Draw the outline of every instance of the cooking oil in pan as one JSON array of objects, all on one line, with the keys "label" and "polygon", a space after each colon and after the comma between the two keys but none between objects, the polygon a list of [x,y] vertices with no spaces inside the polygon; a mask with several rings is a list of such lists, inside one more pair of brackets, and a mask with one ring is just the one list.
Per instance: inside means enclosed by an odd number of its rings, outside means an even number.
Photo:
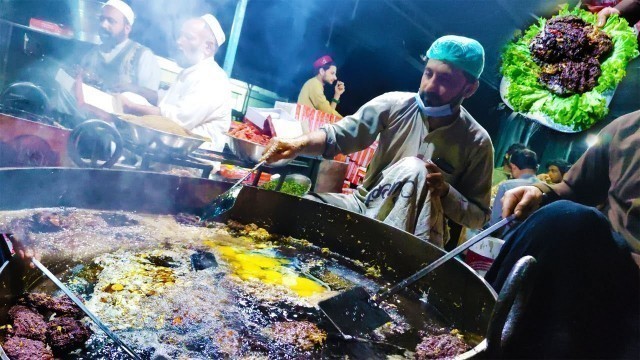
[{"label": "cooking oil in pan", "polygon": [[[230,228],[222,225],[206,228],[176,222],[175,217],[72,209],[41,209],[28,211],[0,213],[0,224],[20,225],[24,234],[34,241],[45,259],[55,253],[77,261],[78,265],[65,273],[67,283],[86,300],[86,305],[146,359],[277,358],[382,358],[392,355],[411,356],[405,349],[414,349],[420,337],[418,330],[440,327],[445,320],[413,298],[397,297],[385,306],[394,321],[380,328],[365,342],[343,341],[320,314],[315,305],[321,299],[354,286],[363,286],[373,293],[379,289],[377,282],[365,276],[363,268],[331,256],[306,249],[303,241],[292,244],[254,226],[238,230],[237,224]],[[110,359],[127,358],[97,329],[87,344],[71,357],[79,359]],[[189,258],[197,251],[209,251],[215,254],[218,266],[194,272]]]}]

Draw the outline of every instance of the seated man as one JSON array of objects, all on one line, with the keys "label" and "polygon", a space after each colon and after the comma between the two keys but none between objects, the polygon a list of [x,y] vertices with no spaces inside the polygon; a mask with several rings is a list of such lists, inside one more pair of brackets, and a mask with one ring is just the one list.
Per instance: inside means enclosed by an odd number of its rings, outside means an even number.
[{"label": "seated man", "polygon": [[[528,149],[527,146],[521,143],[514,143],[509,146],[502,160],[501,166],[502,166],[501,170],[503,177],[498,180],[496,184],[498,184],[506,180],[509,180],[514,178],[511,172],[510,162],[509,161],[511,156],[515,151],[519,150]],[[497,179],[494,177],[493,181],[496,182]]]},{"label": "seated man", "polygon": [[493,147],[488,134],[461,105],[464,99],[472,96],[479,86],[479,78],[484,66],[484,50],[476,40],[458,36],[444,36],[433,43],[426,54],[427,60],[418,93],[394,92],[383,94],[364,105],[356,113],[337,122],[295,139],[272,139],[263,158],[270,162],[303,154],[322,155],[326,158],[333,158],[337,153],[348,154],[362,150],[379,138],[379,144],[362,184],[354,194],[313,194],[312,198],[363,214],[414,234],[440,247],[449,239],[444,217],[470,228],[480,228],[489,218],[489,201],[493,160]]},{"label": "seated man", "polygon": [[[108,93],[131,92],[142,96],[148,101],[155,104],[157,100],[157,93],[160,82],[160,69],[155,56],[151,50],[128,38],[135,20],[135,13],[127,4],[120,0],[109,0],[102,8],[99,23],[101,44],[95,47],[82,57],[78,68],[74,69],[78,74],[68,73],[80,78],[85,83]],[[105,114],[91,112],[79,107],[75,92],[63,85],[51,100],[53,109],[66,119],[66,126],[73,127],[90,117],[96,116],[101,117]]]},{"label": "seated man", "polygon": [[490,223],[491,225],[496,223],[502,219],[502,198],[507,191],[517,187],[531,184],[539,181],[536,176],[536,172],[538,168],[538,162],[536,153],[534,151],[524,148],[526,149],[516,150],[509,156],[508,165],[512,179],[502,182],[498,187],[497,194],[492,209]]},{"label": "seated man", "polygon": [[492,182],[491,195],[490,206],[493,207],[494,201],[496,197],[499,185],[508,180],[513,178],[509,164],[509,160],[512,154],[515,150],[526,149],[528,148],[525,145],[520,143],[514,143],[509,146],[502,160],[500,168],[494,168],[492,175]]},{"label": "seated man", "polygon": [[160,82],[160,68],[152,51],[140,44],[128,38],[135,19],[134,12],[127,4],[120,0],[110,0],[103,6],[100,18],[100,36],[102,43],[84,56],[81,62],[84,81],[89,84],[96,86],[106,92],[131,92],[144,96],[150,103],[157,103],[157,92]]},{"label": "seated man", "polygon": [[548,183],[555,184],[561,183],[564,175],[570,168],[571,164],[565,160],[561,159],[556,159],[551,161],[546,164],[547,171],[546,175],[547,175],[546,179]]},{"label": "seated man", "polygon": [[177,45],[181,56],[176,62],[185,69],[178,75],[176,82],[172,85],[156,107],[134,103],[121,96],[123,107],[126,112],[138,115],[159,115],[169,118],[187,130],[210,139],[211,143],[206,143],[201,147],[221,152],[226,142],[225,134],[231,125],[231,92],[228,76],[216,62],[214,57],[219,48],[225,42],[225,35],[217,19],[211,13],[201,17],[188,20],[183,25],[180,36],[177,40]]},{"label": "seated man", "polygon": [[[324,112],[342,117],[336,110],[337,103],[339,104],[341,95],[344,93],[345,89],[344,83],[337,80],[337,68],[331,57],[327,55],[316,60],[313,65],[314,66],[315,76],[308,80],[303,86],[298,97],[298,103],[311,107]],[[325,83],[330,85],[337,81],[335,88],[333,97],[330,102],[325,97],[323,88]]]},{"label": "seated man", "polygon": [[[517,260],[526,255],[537,258],[537,276],[530,289],[532,295],[505,352],[505,358],[636,358],[640,352],[640,272],[634,261],[640,262],[640,164],[640,110],[614,120],[601,131],[598,144],[591,146],[567,173],[561,183],[553,185],[542,183],[520,187],[507,191],[503,198],[503,217],[514,214],[521,219],[531,214],[526,221],[506,236],[504,246],[485,278],[490,282],[496,291],[500,291],[509,272]],[[602,211],[591,206],[605,204]]]}]

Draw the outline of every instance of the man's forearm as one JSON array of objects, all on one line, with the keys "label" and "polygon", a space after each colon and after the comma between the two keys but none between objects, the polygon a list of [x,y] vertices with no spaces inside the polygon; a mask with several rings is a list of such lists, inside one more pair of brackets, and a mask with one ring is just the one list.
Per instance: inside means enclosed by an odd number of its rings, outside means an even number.
[{"label": "man's forearm", "polygon": [[325,131],[321,130],[316,130],[300,137],[299,139],[301,142],[301,149],[300,153],[303,154],[315,156],[322,155],[325,149],[327,136]]},{"label": "man's forearm", "polygon": [[483,226],[490,218],[490,209],[481,207],[469,200],[452,186],[451,186],[447,195],[442,197],[441,199],[445,215],[453,221],[468,228],[477,229]]},{"label": "man's forearm", "polygon": [[614,7],[620,11],[620,16],[624,17],[629,22],[632,26],[635,22],[640,21],[640,0],[623,0],[618,4]]},{"label": "man's forearm", "polygon": [[135,90],[136,93],[142,96],[148,100],[151,104],[156,105],[158,100],[158,92],[144,87],[137,87]]},{"label": "man's forearm", "polygon": [[340,95],[334,94],[334,96],[331,100],[330,103],[333,110],[335,110],[337,107],[338,102],[339,104]]},{"label": "man's forearm", "polygon": [[144,105],[136,104],[132,103],[125,106],[125,112],[130,113],[136,115],[161,115],[160,107]]}]

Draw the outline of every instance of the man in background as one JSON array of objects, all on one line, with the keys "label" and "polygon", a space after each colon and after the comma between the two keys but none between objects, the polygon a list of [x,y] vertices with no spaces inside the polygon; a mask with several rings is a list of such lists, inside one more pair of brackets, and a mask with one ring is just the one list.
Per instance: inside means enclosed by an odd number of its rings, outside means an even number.
[{"label": "man in background", "polygon": [[557,159],[550,161],[546,164],[547,172],[546,174],[540,174],[547,176],[542,176],[541,180],[551,184],[557,184],[562,182],[563,177],[566,172],[570,169],[571,165],[570,163],[562,159]]},{"label": "man in background", "polygon": [[103,6],[100,18],[100,38],[102,43],[94,48],[82,58],[81,67],[84,82],[97,87],[106,92],[132,92],[144,97],[154,105],[157,101],[157,92],[160,82],[160,68],[152,51],[129,38],[135,18],[133,10],[124,2],[120,0],[110,0]]},{"label": "man in background", "polygon": [[[298,97],[298,103],[308,106],[327,113],[342,117],[335,109],[340,102],[340,98],[345,90],[345,86],[343,82],[337,80],[337,68],[331,57],[327,55],[316,60],[313,64],[315,76],[307,81],[303,86]],[[324,85],[327,84],[331,85],[337,81],[334,91],[334,95],[331,101],[327,100],[324,94]]]},{"label": "man in background", "polygon": [[214,58],[219,48],[226,40],[225,34],[216,18],[209,13],[201,17],[187,20],[182,27],[181,33],[177,41],[177,46],[180,53],[176,63],[184,68],[157,106],[142,105],[134,103],[124,97],[120,97],[125,112],[140,115],[159,115],[170,119],[185,129],[212,140],[200,147],[221,152],[226,142],[224,134],[228,131],[231,124],[231,91],[228,76],[216,62]]},{"label": "man in background", "polygon": [[504,181],[499,185],[493,206],[490,222],[491,225],[496,223],[502,219],[502,198],[507,191],[520,186],[530,185],[539,181],[536,176],[536,172],[538,168],[538,162],[537,155],[534,151],[524,148],[515,150],[510,154],[508,162],[509,173],[511,174],[511,179]]},{"label": "man in background", "polygon": [[445,216],[451,221],[470,228],[481,228],[490,218],[489,204],[493,158],[493,148],[489,135],[462,105],[463,101],[473,95],[479,86],[479,79],[484,67],[484,49],[480,43],[470,38],[449,35],[437,39],[426,52],[426,62],[418,92],[391,92],[378,96],[364,105],[355,113],[336,123],[326,125],[319,130],[294,139],[272,139],[263,159],[272,162],[285,158],[293,158],[299,154],[322,155],[326,158],[332,158],[337,154],[350,154],[364,149],[379,138],[379,145],[368,168],[363,184],[352,194],[321,193],[308,195],[314,199],[356,212],[409,232],[442,248],[449,238]]}]

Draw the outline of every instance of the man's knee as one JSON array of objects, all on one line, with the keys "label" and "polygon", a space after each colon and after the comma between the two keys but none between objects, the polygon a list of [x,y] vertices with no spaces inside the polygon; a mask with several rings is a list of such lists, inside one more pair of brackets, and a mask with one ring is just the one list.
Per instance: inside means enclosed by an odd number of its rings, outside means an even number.
[{"label": "man's knee", "polygon": [[597,209],[570,201],[564,200],[560,200],[546,206],[539,210],[540,214],[548,225],[549,230],[562,229],[573,229],[577,231],[592,231],[595,229],[609,230],[610,226],[608,221],[604,215]]},{"label": "man's knee", "polygon": [[614,245],[608,220],[597,209],[565,200],[561,200],[545,206],[535,213],[513,233],[509,235],[518,237],[529,243],[532,248],[545,249],[552,249],[557,252],[561,248],[572,251],[576,249],[599,248],[603,246],[607,247]]},{"label": "man's knee", "polygon": [[416,157],[405,157],[396,163],[397,166],[402,167],[402,170],[406,172],[407,175],[412,177],[415,176],[425,176],[428,172],[426,168],[425,162],[423,160]]}]

